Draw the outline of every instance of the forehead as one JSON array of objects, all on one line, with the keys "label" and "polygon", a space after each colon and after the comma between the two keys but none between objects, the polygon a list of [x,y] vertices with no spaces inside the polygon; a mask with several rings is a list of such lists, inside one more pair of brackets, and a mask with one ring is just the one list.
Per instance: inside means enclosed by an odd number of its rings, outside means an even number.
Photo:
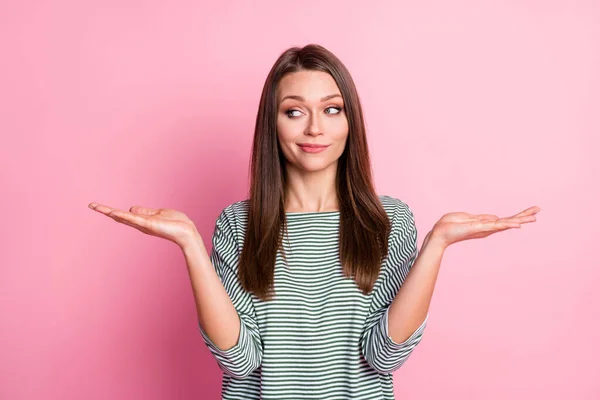
[{"label": "forehead", "polygon": [[321,97],[332,94],[341,94],[339,89],[332,76],[328,73],[321,71],[304,70],[296,72],[289,73],[280,80],[278,87],[278,100],[285,96],[294,95],[304,97],[307,102],[315,101],[319,102]]}]

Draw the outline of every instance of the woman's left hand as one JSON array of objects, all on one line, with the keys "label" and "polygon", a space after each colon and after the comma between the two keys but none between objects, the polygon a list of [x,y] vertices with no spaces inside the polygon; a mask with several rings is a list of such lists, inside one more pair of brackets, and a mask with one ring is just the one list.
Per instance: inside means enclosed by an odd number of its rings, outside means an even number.
[{"label": "woman's left hand", "polygon": [[541,210],[540,207],[532,206],[517,214],[510,217],[500,218],[498,216],[490,214],[483,214],[475,215],[462,212],[449,213],[444,215],[434,226],[432,230],[428,235],[428,240],[434,240],[445,248],[451,244],[461,241],[478,238],[483,238],[497,232],[512,228],[520,228],[521,224],[528,223],[537,221],[535,215]]}]

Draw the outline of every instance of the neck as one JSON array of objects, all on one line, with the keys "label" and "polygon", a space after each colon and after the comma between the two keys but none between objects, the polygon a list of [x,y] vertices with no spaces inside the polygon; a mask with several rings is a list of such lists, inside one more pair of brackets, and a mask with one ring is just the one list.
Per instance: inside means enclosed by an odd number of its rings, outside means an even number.
[{"label": "neck", "polygon": [[314,212],[335,211],[339,211],[339,206],[336,183],[337,162],[324,169],[317,171],[310,171],[300,170],[287,164],[286,168],[285,208],[286,212]]}]

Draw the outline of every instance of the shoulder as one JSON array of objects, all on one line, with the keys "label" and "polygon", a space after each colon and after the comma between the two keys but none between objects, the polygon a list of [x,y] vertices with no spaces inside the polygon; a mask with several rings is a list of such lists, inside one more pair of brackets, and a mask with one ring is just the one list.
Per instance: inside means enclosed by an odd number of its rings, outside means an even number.
[{"label": "shoulder", "polygon": [[389,195],[380,195],[379,198],[390,219],[391,227],[390,237],[399,237],[416,236],[416,229],[415,218],[412,210],[407,203],[400,199]]},{"label": "shoulder", "polygon": [[217,222],[224,223],[234,223],[239,220],[244,219],[248,217],[248,210],[249,200],[245,199],[230,204],[221,210],[221,212],[217,218]]},{"label": "shoulder", "polygon": [[379,195],[381,203],[393,222],[399,220],[411,219],[414,217],[411,209],[407,203],[398,198],[392,196],[386,195]]},{"label": "shoulder", "polygon": [[249,202],[248,198],[230,204],[223,208],[217,218],[215,224],[215,233],[219,232],[229,237],[234,238],[240,248],[244,240],[244,234],[248,216]]},{"label": "shoulder", "polygon": [[242,220],[246,220],[248,215],[249,199],[244,199],[230,204],[223,208],[216,220],[218,225],[238,225]]}]

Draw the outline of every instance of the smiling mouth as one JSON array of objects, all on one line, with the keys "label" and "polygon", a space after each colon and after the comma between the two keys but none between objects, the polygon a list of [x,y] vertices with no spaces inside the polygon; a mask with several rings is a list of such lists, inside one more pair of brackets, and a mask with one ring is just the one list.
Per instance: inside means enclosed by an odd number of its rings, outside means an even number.
[{"label": "smiling mouth", "polygon": [[304,144],[297,144],[304,153],[310,153],[315,154],[323,152],[330,146],[328,145],[324,145]]}]

